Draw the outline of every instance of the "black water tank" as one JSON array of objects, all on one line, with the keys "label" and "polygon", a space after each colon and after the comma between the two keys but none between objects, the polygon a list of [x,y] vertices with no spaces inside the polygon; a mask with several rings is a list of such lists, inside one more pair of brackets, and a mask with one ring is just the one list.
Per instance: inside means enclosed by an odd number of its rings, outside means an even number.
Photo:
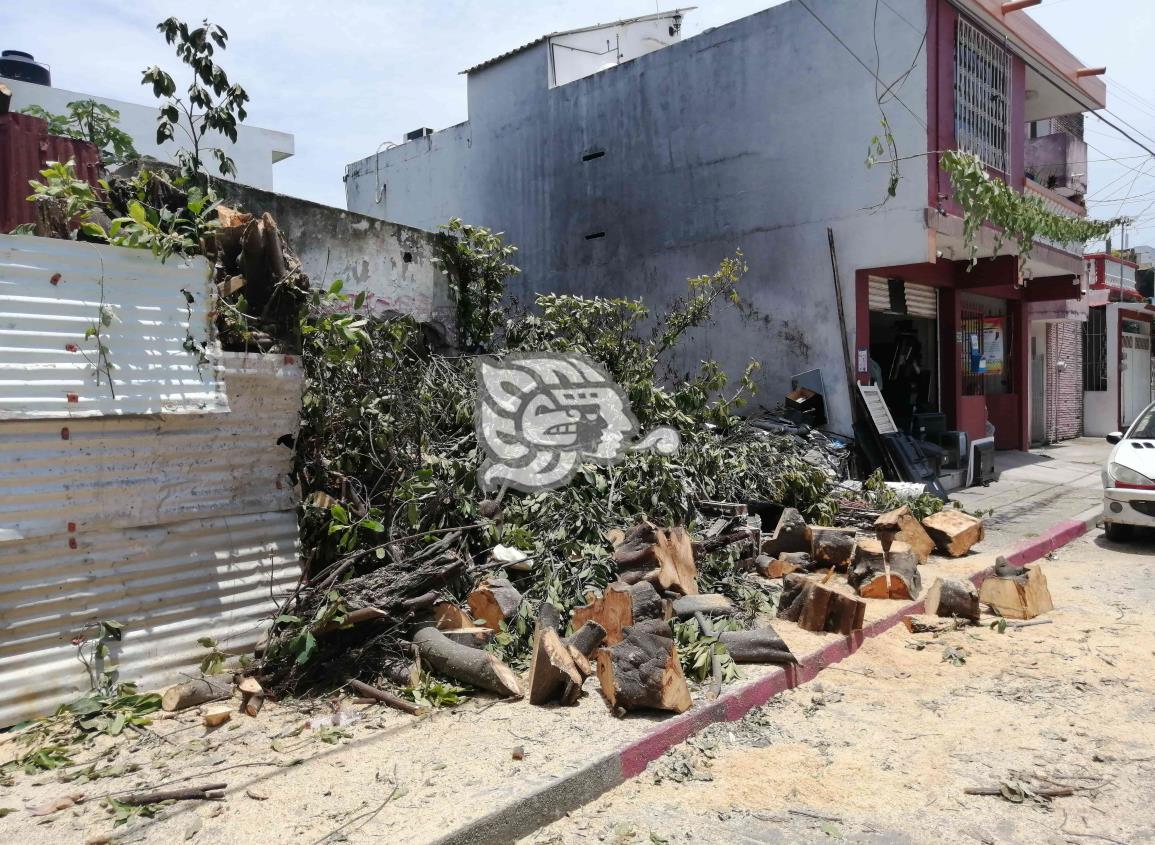
[{"label": "black water tank", "polygon": [[4,50],[0,55],[0,76],[20,81],[47,86],[51,86],[51,77],[49,68],[45,65],[36,62],[31,54],[16,50]]}]

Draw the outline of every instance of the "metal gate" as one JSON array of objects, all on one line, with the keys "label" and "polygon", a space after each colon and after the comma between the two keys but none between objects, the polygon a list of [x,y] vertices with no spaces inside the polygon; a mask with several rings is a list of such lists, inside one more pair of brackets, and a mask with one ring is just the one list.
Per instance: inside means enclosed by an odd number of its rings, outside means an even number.
[{"label": "metal gate", "polygon": [[1144,408],[1151,402],[1151,339],[1147,335],[1124,332],[1121,336],[1121,351],[1120,376],[1122,423],[1124,427],[1130,425]]}]

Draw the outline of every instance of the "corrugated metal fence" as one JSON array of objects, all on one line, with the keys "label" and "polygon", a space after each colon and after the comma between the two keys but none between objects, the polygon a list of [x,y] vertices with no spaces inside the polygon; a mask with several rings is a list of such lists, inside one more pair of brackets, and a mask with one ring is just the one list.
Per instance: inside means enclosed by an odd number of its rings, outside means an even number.
[{"label": "corrugated metal fence", "polygon": [[[150,689],[193,671],[204,652],[196,639],[211,635],[227,650],[250,650],[261,634],[261,620],[300,576],[294,499],[288,480],[302,384],[300,368],[287,356],[214,352],[209,369],[228,411],[209,413],[178,403],[162,414],[129,414],[106,402],[101,415],[62,419],[35,405],[19,419],[0,420],[0,660],[0,725],[47,712],[87,690],[88,680],[70,641],[110,618],[124,625],[124,641],[112,651],[122,677]],[[39,362],[12,356],[13,348],[0,336],[0,406],[11,407],[23,384],[7,376]],[[164,271],[175,275],[163,286],[185,307],[180,289],[206,285],[207,267],[198,262]],[[138,293],[125,292],[122,307],[166,308],[149,278],[137,275]],[[171,334],[154,333],[155,354],[178,372],[189,371],[170,348]],[[52,248],[70,252],[80,273],[83,256],[98,264],[87,245],[55,240]],[[39,283],[27,280],[8,284],[0,298],[27,298],[20,285]],[[0,258],[0,280],[19,277]],[[142,333],[139,346],[147,359],[150,343]],[[115,275],[105,254],[106,285]]]}]

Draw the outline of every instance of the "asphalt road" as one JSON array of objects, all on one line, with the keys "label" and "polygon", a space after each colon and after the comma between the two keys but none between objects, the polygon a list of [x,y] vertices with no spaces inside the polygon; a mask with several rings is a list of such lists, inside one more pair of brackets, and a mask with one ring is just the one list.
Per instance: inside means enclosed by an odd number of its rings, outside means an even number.
[{"label": "asphalt road", "polygon": [[[809,684],[781,695],[738,722],[713,726],[667,754],[637,778],[521,842],[539,845],[582,843],[908,843],[1155,843],[1155,728],[1150,717],[1155,710],[1155,535],[1147,534],[1126,545],[1108,543],[1097,529],[1042,562],[1055,604],[1048,623],[1000,633],[986,625],[940,636],[912,635],[899,625]],[[1002,785],[1018,800],[963,794],[966,787]],[[1071,788],[1074,794],[1049,800],[1015,792],[1022,785],[1031,794],[1047,788]]]}]

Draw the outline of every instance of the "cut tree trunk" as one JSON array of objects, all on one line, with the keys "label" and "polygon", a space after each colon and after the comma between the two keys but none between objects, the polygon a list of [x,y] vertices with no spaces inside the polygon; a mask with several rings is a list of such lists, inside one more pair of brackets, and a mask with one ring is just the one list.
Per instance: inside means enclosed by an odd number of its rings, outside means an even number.
[{"label": "cut tree trunk", "polygon": [[688,619],[699,613],[710,615],[731,615],[736,611],[729,599],[724,596],[715,594],[701,594],[679,598],[672,603],[673,614],[680,619]]},{"label": "cut tree trunk", "polygon": [[522,692],[517,674],[494,656],[484,651],[455,643],[433,626],[419,629],[413,637],[413,642],[418,648],[422,659],[436,670],[452,678],[507,697],[522,697]]},{"label": "cut tree trunk", "polygon": [[787,665],[798,663],[786,644],[772,627],[768,626],[760,629],[741,631],[723,632],[718,635],[719,640],[727,649],[732,659],[739,663],[758,663]]},{"label": "cut tree trunk", "polygon": [[1042,569],[1038,564],[1031,564],[1024,567],[1019,574],[1002,576],[992,575],[983,581],[979,591],[979,603],[990,606],[996,613],[1004,617],[1016,619],[1032,619],[1041,614],[1052,610],[1053,606],[1046,579]]},{"label": "cut tree trunk", "polygon": [[657,586],[664,590],[672,590],[683,595],[697,594],[697,569],[694,558],[693,544],[689,535],[683,527],[660,528],[648,522],[644,522],[625,533],[615,547],[614,558],[620,572],[639,571],[649,573],[657,569]]},{"label": "cut tree trunk", "polygon": [[782,513],[773,534],[768,538],[763,540],[761,551],[773,557],[780,558],[784,553],[799,552],[809,553],[811,548],[811,530],[799,512],[793,508],[785,508]]},{"label": "cut tree trunk", "polygon": [[482,648],[490,642],[495,636],[494,630],[484,626],[470,626],[454,629],[440,629],[446,637],[454,642],[473,648]]},{"label": "cut tree trunk", "polygon": [[628,637],[631,631],[634,632],[650,634],[673,640],[673,630],[669,621],[661,619],[651,619],[639,622],[623,630],[623,636]]},{"label": "cut tree trunk", "polygon": [[615,714],[641,709],[655,709],[682,713],[692,705],[689,689],[682,671],[674,642],[667,638],[631,629],[625,639],[615,645],[600,649],[597,656],[597,673],[603,695]]},{"label": "cut tree trunk", "polygon": [[778,614],[779,618],[796,622],[804,630],[836,633],[847,635],[862,628],[865,611],[865,601],[841,594],[804,575],[793,573],[785,576]]},{"label": "cut tree trunk", "polygon": [[185,709],[205,703],[231,697],[233,689],[233,674],[227,674],[191,680],[168,687],[163,691],[161,705],[163,710],[171,712]]},{"label": "cut tree trunk", "polygon": [[464,610],[455,603],[444,601],[433,604],[434,616],[436,627],[441,630],[468,628],[474,625],[472,617]]},{"label": "cut tree trunk", "polygon": [[615,582],[607,586],[600,597],[588,596],[589,604],[574,609],[570,623],[576,628],[591,620],[597,622],[606,632],[605,642],[610,646],[621,641],[623,629],[643,620],[666,617],[666,604],[649,581],[641,581],[633,585]]},{"label": "cut tree trunk", "polygon": [[563,704],[574,704],[580,696],[584,677],[576,665],[569,649],[558,634],[561,614],[551,605],[544,601],[539,608],[533,641],[531,664],[527,682],[529,704],[540,705],[561,699]]},{"label": "cut tree trunk", "polygon": [[868,598],[897,599],[913,600],[921,592],[921,580],[918,570],[916,556],[905,542],[894,540],[888,554],[884,555],[881,540],[868,538],[858,543],[854,556],[854,562],[847,575],[848,584],[861,596]]},{"label": "cut tree trunk", "polygon": [[922,524],[940,552],[951,557],[957,557],[967,554],[971,548],[984,538],[984,526],[982,520],[958,510],[942,510],[925,518]]},{"label": "cut tree trunk", "polygon": [[606,640],[607,632],[597,621],[587,619],[578,630],[564,641],[567,646],[588,658]]},{"label": "cut tree trunk", "polygon": [[954,617],[978,624],[980,617],[980,606],[979,593],[973,582],[953,579],[936,578],[929,588],[924,602],[926,614],[941,617]]},{"label": "cut tree trunk", "polygon": [[500,630],[502,623],[507,623],[517,612],[522,600],[521,593],[505,578],[490,578],[481,582],[468,598],[468,606],[476,624],[485,626],[495,631]]},{"label": "cut tree trunk", "polygon": [[903,618],[903,623],[911,633],[930,633],[934,634],[951,632],[959,630],[969,624],[966,620],[955,618],[943,618],[927,615],[911,615]]},{"label": "cut tree trunk", "polygon": [[811,527],[811,557],[818,565],[844,571],[848,568],[854,553],[855,545],[855,528]]},{"label": "cut tree trunk", "polygon": [[879,533],[887,532],[896,540],[906,543],[917,557],[919,565],[923,565],[935,547],[935,543],[924,528],[912,514],[909,507],[905,505],[882,514],[876,519],[873,526],[875,531]]}]

